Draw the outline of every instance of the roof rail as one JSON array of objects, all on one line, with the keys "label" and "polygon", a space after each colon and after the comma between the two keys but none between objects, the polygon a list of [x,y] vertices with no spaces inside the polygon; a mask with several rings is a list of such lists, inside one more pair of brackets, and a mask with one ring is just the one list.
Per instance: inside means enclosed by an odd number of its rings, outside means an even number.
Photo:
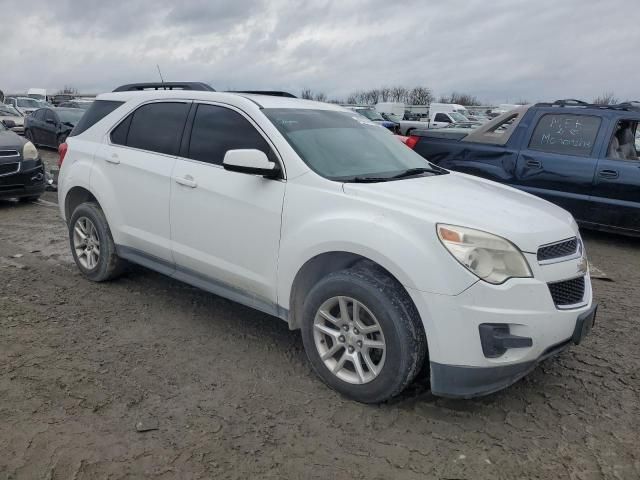
[{"label": "roof rail", "polygon": [[209,85],[202,82],[149,82],[145,83],[135,83],[123,85],[116,88],[113,92],[135,91],[154,90],[179,90],[202,91],[216,91]]},{"label": "roof rail", "polygon": [[557,100],[552,103],[546,102],[537,103],[533,106],[544,107],[542,106],[551,107],[575,107],[601,109],[617,110],[630,111],[640,111],[640,101],[631,101],[618,104],[613,104],[607,105],[590,103],[574,99],[564,99],[562,100]]},{"label": "roof rail", "polygon": [[297,98],[296,96],[288,92],[280,91],[258,90],[247,90],[239,91],[226,91],[229,93],[237,93],[252,94],[263,95],[283,97],[292,98]]}]

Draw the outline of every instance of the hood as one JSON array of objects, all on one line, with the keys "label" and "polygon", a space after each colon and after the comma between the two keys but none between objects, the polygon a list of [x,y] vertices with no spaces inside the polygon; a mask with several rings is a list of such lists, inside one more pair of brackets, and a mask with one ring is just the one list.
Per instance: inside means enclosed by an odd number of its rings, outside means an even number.
[{"label": "hood", "polygon": [[525,252],[535,253],[540,245],[550,243],[577,235],[577,227],[570,213],[557,206],[527,193],[486,180],[459,173],[451,172],[445,175],[427,176],[386,182],[362,184],[348,183],[344,184],[344,193],[378,204],[382,207],[400,211],[424,220],[430,224],[445,223],[482,230],[508,239]]},{"label": "hood", "polygon": [[4,120],[12,120],[16,125],[17,126],[23,126],[24,124],[24,117],[20,116],[10,116],[12,115],[6,116],[0,115],[0,122]]},{"label": "hood", "polygon": [[0,149],[5,150],[3,149],[17,150],[21,153],[23,147],[27,142],[27,141],[15,133],[11,131],[6,131],[2,130],[0,133]]}]

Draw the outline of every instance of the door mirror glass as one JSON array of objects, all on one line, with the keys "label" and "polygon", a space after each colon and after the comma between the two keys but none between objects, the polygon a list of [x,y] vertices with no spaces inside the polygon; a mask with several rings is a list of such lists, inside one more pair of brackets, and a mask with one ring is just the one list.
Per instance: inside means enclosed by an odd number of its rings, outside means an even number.
[{"label": "door mirror glass", "polygon": [[250,174],[261,175],[270,178],[274,178],[280,176],[280,170],[276,163],[270,161],[265,153],[256,149],[237,149],[235,150],[228,150],[224,156],[223,167],[227,170]]}]

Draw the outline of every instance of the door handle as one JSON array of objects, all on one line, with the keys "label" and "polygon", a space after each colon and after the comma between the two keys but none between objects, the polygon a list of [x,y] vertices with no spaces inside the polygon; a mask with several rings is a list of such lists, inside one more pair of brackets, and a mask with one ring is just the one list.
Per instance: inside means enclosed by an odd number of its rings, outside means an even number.
[{"label": "door handle", "polygon": [[528,160],[527,159],[526,164],[528,167],[537,168],[542,168],[542,162],[537,160]]},{"label": "door handle", "polygon": [[113,164],[120,164],[120,162],[119,158],[117,154],[114,153],[110,156],[106,157],[106,161]]},{"label": "door handle", "polygon": [[193,177],[189,176],[183,177],[176,177],[174,178],[175,182],[181,185],[191,188],[196,188],[197,184],[193,178]]},{"label": "door handle", "polygon": [[615,179],[619,177],[619,172],[615,170],[608,169],[604,169],[599,172],[599,176],[603,178],[611,179]]}]

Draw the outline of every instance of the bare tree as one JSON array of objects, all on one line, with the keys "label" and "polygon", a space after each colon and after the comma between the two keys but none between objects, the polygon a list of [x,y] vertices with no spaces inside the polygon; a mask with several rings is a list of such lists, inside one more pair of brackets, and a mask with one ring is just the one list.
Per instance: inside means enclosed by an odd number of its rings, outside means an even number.
[{"label": "bare tree", "polygon": [[77,95],[79,93],[78,89],[72,86],[66,85],[65,85],[63,89],[60,90],[56,93],[61,94]]},{"label": "bare tree", "polygon": [[463,93],[457,92],[452,92],[451,96],[441,96],[438,102],[445,103],[450,103],[462,105],[467,106],[472,106],[481,105],[477,97],[470,94]]},{"label": "bare tree", "polygon": [[302,90],[300,96],[302,99],[313,100],[313,93],[311,89],[306,88]]},{"label": "bare tree", "polygon": [[610,91],[604,93],[598,97],[594,98],[593,102],[594,104],[603,105],[611,105],[619,103],[619,101],[617,97],[615,97],[614,93]]},{"label": "bare tree", "polygon": [[317,101],[322,102],[326,102],[327,100],[327,95],[323,92],[317,92],[316,94],[315,92],[314,99]]},{"label": "bare tree", "polygon": [[362,103],[370,105],[374,105],[374,104],[378,103],[380,95],[380,90],[378,89],[372,89],[362,93],[362,97],[361,99]]},{"label": "bare tree", "polygon": [[380,95],[381,101],[386,102],[391,100],[392,98],[392,88],[387,86],[383,86],[385,87],[380,88]]},{"label": "bare tree", "polygon": [[531,103],[531,102],[526,99],[525,99],[522,98],[515,102],[515,105],[527,105]]},{"label": "bare tree", "polygon": [[359,101],[360,96],[360,92],[353,92],[347,96],[346,103],[349,104],[357,104]]},{"label": "bare tree", "polygon": [[431,91],[428,87],[414,87],[408,94],[408,103],[415,105],[427,105],[431,103],[434,99],[433,95]]},{"label": "bare tree", "polygon": [[407,100],[408,91],[406,87],[400,85],[396,85],[391,88],[390,97],[390,101],[397,102],[406,102]]}]

